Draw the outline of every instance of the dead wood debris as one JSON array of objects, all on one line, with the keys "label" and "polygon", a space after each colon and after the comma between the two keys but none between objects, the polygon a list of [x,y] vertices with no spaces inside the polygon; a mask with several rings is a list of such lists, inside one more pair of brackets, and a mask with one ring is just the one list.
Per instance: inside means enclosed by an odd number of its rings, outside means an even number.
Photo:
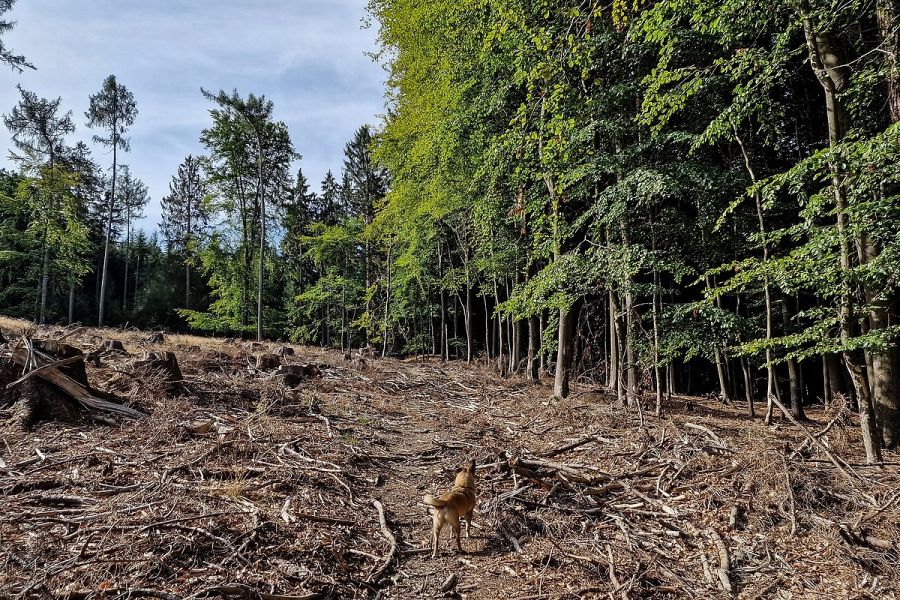
[{"label": "dead wood debris", "polygon": [[[813,409],[815,444],[797,427],[768,428],[747,421],[739,408],[696,399],[690,415],[671,405],[661,420],[645,414],[645,426],[605,395],[587,393],[571,401],[547,403],[547,389],[496,378],[489,370],[452,364],[371,359],[364,371],[341,363],[339,354],[305,349],[280,356],[282,374],[248,372],[248,358],[270,346],[200,342],[171,334],[154,351],[199,345],[199,352],[175,351],[187,394],[173,396],[166,373],[137,366],[143,357],[112,352],[86,371],[93,387],[149,411],[150,418],[107,425],[48,422],[26,433],[0,408],[0,541],[0,590],[14,598],[263,598],[268,599],[469,597],[575,598],[840,597],[889,597],[897,587],[900,470],[893,466],[847,470],[860,459],[855,430],[835,425]],[[465,554],[429,559],[430,522],[420,496],[446,485],[457,465],[470,456],[479,460],[479,502]],[[92,350],[106,335],[93,329],[59,332],[75,349]],[[80,364],[52,354],[21,386]],[[316,372],[287,386],[282,375],[303,370],[314,365]],[[143,344],[147,334],[126,332],[119,335],[129,348]],[[782,449],[803,447],[803,456],[791,456]],[[23,377],[21,367],[7,382]]]}]

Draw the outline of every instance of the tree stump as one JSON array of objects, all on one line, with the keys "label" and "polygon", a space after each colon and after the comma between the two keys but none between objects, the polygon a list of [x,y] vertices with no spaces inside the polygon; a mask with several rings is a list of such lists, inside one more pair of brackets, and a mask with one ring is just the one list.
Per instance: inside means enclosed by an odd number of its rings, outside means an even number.
[{"label": "tree stump", "polygon": [[165,335],[161,332],[153,332],[144,340],[148,343],[163,343],[165,340]]},{"label": "tree stump", "polygon": [[287,356],[295,356],[295,351],[292,347],[286,346],[281,346],[276,350],[276,354],[282,357]]},{"label": "tree stump", "polygon": [[[6,386],[22,377],[22,368],[10,358],[0,356],[0,406],[14,405],[13,418],[23,429],[29,429],[43,421],[57,421],[75,424],[81,424],[84,420],[86,412],[78,403],[52,385],[38,377],[32,377],[8,390]],[[82,356],[82,360],[59,367],[59,371],[89,389],[82,352],[77,348],[51,340],[35,340],[33,344],[35,350],[49,356],[52,361]]]},{"label": "tree stump", "polygon": [[281,365],[276,373],[276,377],[287,387],[293,388],[298,386],[303,381],[321,376],[321,372],[318,366],[310,363],[298,365]]},{"label": "tree stump", "polygon": [[108,339],[103,342],[102,348],[104,352],[109,352],[126,353],[123,343],[119,340],[112,339]]},{"label": "tree stump", "polygon": [[87,377],[83,352],[79,349],[67,344],[50,339],[46,340],[34,340],[33,345],[34,349],[47,355],[53,360],[62,360],[77,357],[82,357],[82,360],[60,367],[59,370],[75,381],[87,388],[90,388]]},{"label": "tree stump", "polygon": [[161,375],[165,378],[167,392],[174,393],[183,390],[183,377],[175,353],[171,352],[150,352],[145,355],[143,359],[134,363],[134,368],[150,375]]},{"label": "tree stump", "polygon": [[272,370],[278,368],[281,364],[280,358],[277,355],[268,353],[260,353],[253,355],[254,365],[257,370]]}]

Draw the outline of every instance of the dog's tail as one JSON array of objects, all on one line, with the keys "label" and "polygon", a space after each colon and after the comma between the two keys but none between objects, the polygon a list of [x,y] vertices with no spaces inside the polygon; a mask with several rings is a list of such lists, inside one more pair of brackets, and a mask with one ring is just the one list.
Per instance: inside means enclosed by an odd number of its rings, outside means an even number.
[{"label": "dog's tail", "polygon": [[428,505],[440,508],[445,506],[446,504],[445,502],[439,499],[435,498],[431,495],[425,495],[423,498],[423,502]]}]

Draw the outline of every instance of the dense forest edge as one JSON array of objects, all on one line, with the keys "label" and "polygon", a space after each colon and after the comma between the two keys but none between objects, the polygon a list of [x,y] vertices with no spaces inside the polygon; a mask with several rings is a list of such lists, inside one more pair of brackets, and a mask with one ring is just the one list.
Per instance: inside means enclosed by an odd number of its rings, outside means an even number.
[{"label": "dense forest edge", "polygon": [[[568,397],[573,384],[603,384],[631,411],[646,396],[658,416],[675,393],[714,394],[769,423],[782,406],[799,423],[808,404],[843,402],[857,414],[866,459],[873,464],[900,444],[900,352],[897,337],[900,218],[898,154],[900,3],[718,0],[609,3],[487,0],[423,2],[372,0],[368,8],[381,38],[375,57],[387,68],[387,111],[382,122],[361,126],[316,194],[297,165],[301,152],[264,94],[201,90],[210,105],[208,126],[198,133],[206,154],[186,157],[173,177],[156,234],[134,227],[150,199],[146,187],[127,166],[129,129],[139,117],[140,102],[114,74],[103,82],[83,117],[26,89],[3,114],[17,171],[0,172],[0,312],[40,323],[126,325],[304,343],[391,356],[433,355],[445,360],[488,360],[503,377],[553,378],[555,397]],[[92,129],[102,165],[87,144],[66,141],[81,124]],[[0,44],[0,61],[19,71],[35,66]],[[0,1],[0,16],[14,4]]]}]

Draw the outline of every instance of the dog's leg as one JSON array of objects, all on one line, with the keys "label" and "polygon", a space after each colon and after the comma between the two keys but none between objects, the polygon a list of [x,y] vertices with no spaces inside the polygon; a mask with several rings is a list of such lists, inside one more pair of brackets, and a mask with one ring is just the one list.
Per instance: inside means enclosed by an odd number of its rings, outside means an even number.
[{"label": "dog's leg", "polygon": [[440,513],[436,512],[433,519],[433,525],[432,558],[438,558],[438,546],[439,536],[443,525],[443,521],[440,517]]},{"label": "dog's leg", "polygon": [[456,538],[457,546],[459,552],[462,553],[461,542],[461,529],[458,515],[455,515],[455,518],[450,521],[451,525]]},{"label": "dog's leg", "polygon": [[473,509],[467,513],[465,517],[466,523],[466,534],[467,538],[470,538],[470,526],[472,519],[473,513]]}]

